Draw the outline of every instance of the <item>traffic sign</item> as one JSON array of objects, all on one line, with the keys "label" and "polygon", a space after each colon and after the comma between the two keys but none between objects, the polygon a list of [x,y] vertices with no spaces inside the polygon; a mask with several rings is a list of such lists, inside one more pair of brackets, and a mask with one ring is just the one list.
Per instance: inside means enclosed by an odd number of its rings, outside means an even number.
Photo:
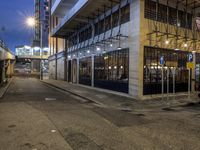
[{"label": "traffic sign", "polygon": [[194,69],[194,63],[190,62],[187,62],[187,68],[190,69]]},{"label": "traffic sign", "polygon": [[188,55],[188,62],[193,62],[193,55],[194,54],[190,53]]},{"label": "traffic sign", "polygon": [[160,59],[160,65],[164,65],[164,56],[161,56]]}]

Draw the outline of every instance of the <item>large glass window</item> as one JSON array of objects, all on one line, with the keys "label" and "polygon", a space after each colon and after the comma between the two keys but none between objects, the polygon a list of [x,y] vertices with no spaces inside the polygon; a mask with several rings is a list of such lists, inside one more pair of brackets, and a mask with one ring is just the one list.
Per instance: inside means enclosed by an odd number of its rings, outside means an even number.
[{"label": "large glass window", "polygon": [[[178,25],[179,26],[185,28],[191,29],[192,27],[192,15],[191,13],[187,13],[183,11],[179,10],[178,9],[178,14],[176,9],[172,7],[168,7],[169,9],[169,17],[168,15],[169,20],[167,18],[167,6],[162,4],[158,3],[158,5],[155,3],[157,2],[150,0],[145,0],[145,18],[161,22],[166,23],[167,23],[167,19],[169,22],[168,23],[172,25],[177,25],[178,22]],[[157,6],[158,6],[158,8],[157,12],[156,10]],[[177,13],[178,15],[178,21],[177,20]],[[187,23],[186,20],[186,14],[187,16]]]},{"label": "large glass window", "polygon": [[122,11],[121,14],[122,12],[121,17],[121,24],[125,23],[129,21],[130,21],[130,5],[129,4],[127,5],[124,7],[123,7],[121,11]]},{"label": "large glass window", "polygon": [[[169,77],[169,92],[173,92],[173,73],[175,69],[175,91],[178,92],[184,92],[188,90],[188,71],[186,67],[188,52],[182,51],[178,51],[166,49],[157,48],[153,47],[145,47],[144,50],[144,89],[143,93],[144,95],[153,94],[159,94],[161,93],[162,67],[160,64],[160,59],[163,55],[164,57],[164,84],[165,94],[167,91],[167,78]],[[169,71],[169,75],[168,77],[167,74],[167,70]]]},{"label": "large glass window", "polygon": [[95,56],[95,60],[94,65],[95,63],[94,82],[94,86],[98,87],[112,90],[122,92],[128,93],[128,83],[129,75],[128,77],[129,71],[129,64],[128,66],[129,60],[129,51],[128,49],[124,49],[124,50],[115,51],[104,54],[97,56]]},{"label": "large glass window", "polygon": [[195,55],[196,57],[196,61],[195,74],[195,78],[196,84],[195,87],[197,91],[200,85],[200,53],[196,53]]},{"label": "large glass window", "polygon": [[91,86],[91,73],[92,75],[91,71],[92,67],[91,69],[92,62],[91,64],[91,57],[87,57],[89,58],[84,58],[79,60],[79,83],[82,84]]}]

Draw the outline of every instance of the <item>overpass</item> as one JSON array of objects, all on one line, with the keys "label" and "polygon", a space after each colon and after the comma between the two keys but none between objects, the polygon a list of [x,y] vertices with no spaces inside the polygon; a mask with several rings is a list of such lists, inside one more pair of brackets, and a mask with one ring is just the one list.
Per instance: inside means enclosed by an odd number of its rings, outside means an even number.
[{"label": "overpass", "polygon": [[8,77],[12,77],[12,76],[14,72],[15,56],[7,47],[3,41],[4,40],[0,40],[0,84],[4,82],[5,82]]}]

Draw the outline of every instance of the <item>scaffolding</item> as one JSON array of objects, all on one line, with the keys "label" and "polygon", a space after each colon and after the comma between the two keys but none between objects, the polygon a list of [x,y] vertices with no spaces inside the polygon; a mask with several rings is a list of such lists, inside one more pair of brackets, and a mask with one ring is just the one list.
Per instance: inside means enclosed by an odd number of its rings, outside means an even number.
[{"label": "scaffolding", "polygon": [[[168,48],[178,50],[186,50],[192,52],[196,52],[200,51],[200,33],[197,27],[196,21],[200,14],[200,1],[196,0],[178,0],[174,1],[170,0],[163,1],[159,0],[154,1],[150,0],[145,0],[145,5],[147,5],[151,2],[154,2],[153,7],[155,6],[155,8],[152,8],[154,10],[150,10],[151,6],[149,6],[149,10],[151,11],[145,10],[146,15],[148,15],[153,19],[148,19],[148,24],[149,32],[147,35],[147,40],[149,41],[149,45],[155,47]],[[174,13],[173,17],[171,14],[172,10]],[[166,15],[167,16],[162,18],[162,15]],[[150,13],[152,14],[147,14]]]}]

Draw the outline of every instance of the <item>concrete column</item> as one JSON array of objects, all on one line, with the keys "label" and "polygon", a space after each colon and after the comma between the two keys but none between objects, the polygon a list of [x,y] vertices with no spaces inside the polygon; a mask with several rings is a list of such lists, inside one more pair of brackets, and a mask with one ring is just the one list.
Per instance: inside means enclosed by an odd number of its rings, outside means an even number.
[{"label": "concrete column", "polygon": [[3,83],[5,79],[5,75],[6,74],[5,70],[6,72],[5,67],[5,61],[7,60],[3,60],[3,64],[2,73],[2,81]]},{"label": "concrete column", "polygon": [[67,59],[65,59],[66,65],[65,71],[66,69],[65,73],[66,71],[66,81],[69,82],[69,69],[68,71],[69,67],[69,64]]},{"label": "concrete column", "polygon": [[33,60],[31,60],[31,75],[33,73],[34,65],[33,64]]},{"label": "concrete column", "polygon": [[64,54],[64,59],[63,57],[64,61],[64,81],[68,81],[68,77],[67,73],[68,67],[68,63],[66,59],[66,54]]},{"label": "concrete column", "polygon": [[58,62],[57,58],[57,54],[55,54],[55,80],[57,80],[57,67],[58,63],[57,60]]},{"label": "concrete column", "polygon": [[92,55],[91,58],[92,68],[91,69],[92,73],[91,78],[91,86],[94,87],[94,55]]},{"label": "concrete column", "polygon": [[10,79],[11,77],[11,71],[12,67],[11,64],[11,60],[8,60],[8,68],[7,73],[9,77]]},{"label": "concrete column", "polygon": [[134,97],[140,97],[142,93],[141,91],[143,90],[142,88],[143,74],[143,55],[142,50],[143,52],[143,48],[140,44],[140,32],[141,28],[140,23],[142,15],[141,3],[143,4],[144,2],[144,0],[132,0],[130,6],[130,16],[129,35],[129,94]]},{"label": "concrete column", "polygon": [[79,58],[77,58],[77,84],[79,84]]}]

